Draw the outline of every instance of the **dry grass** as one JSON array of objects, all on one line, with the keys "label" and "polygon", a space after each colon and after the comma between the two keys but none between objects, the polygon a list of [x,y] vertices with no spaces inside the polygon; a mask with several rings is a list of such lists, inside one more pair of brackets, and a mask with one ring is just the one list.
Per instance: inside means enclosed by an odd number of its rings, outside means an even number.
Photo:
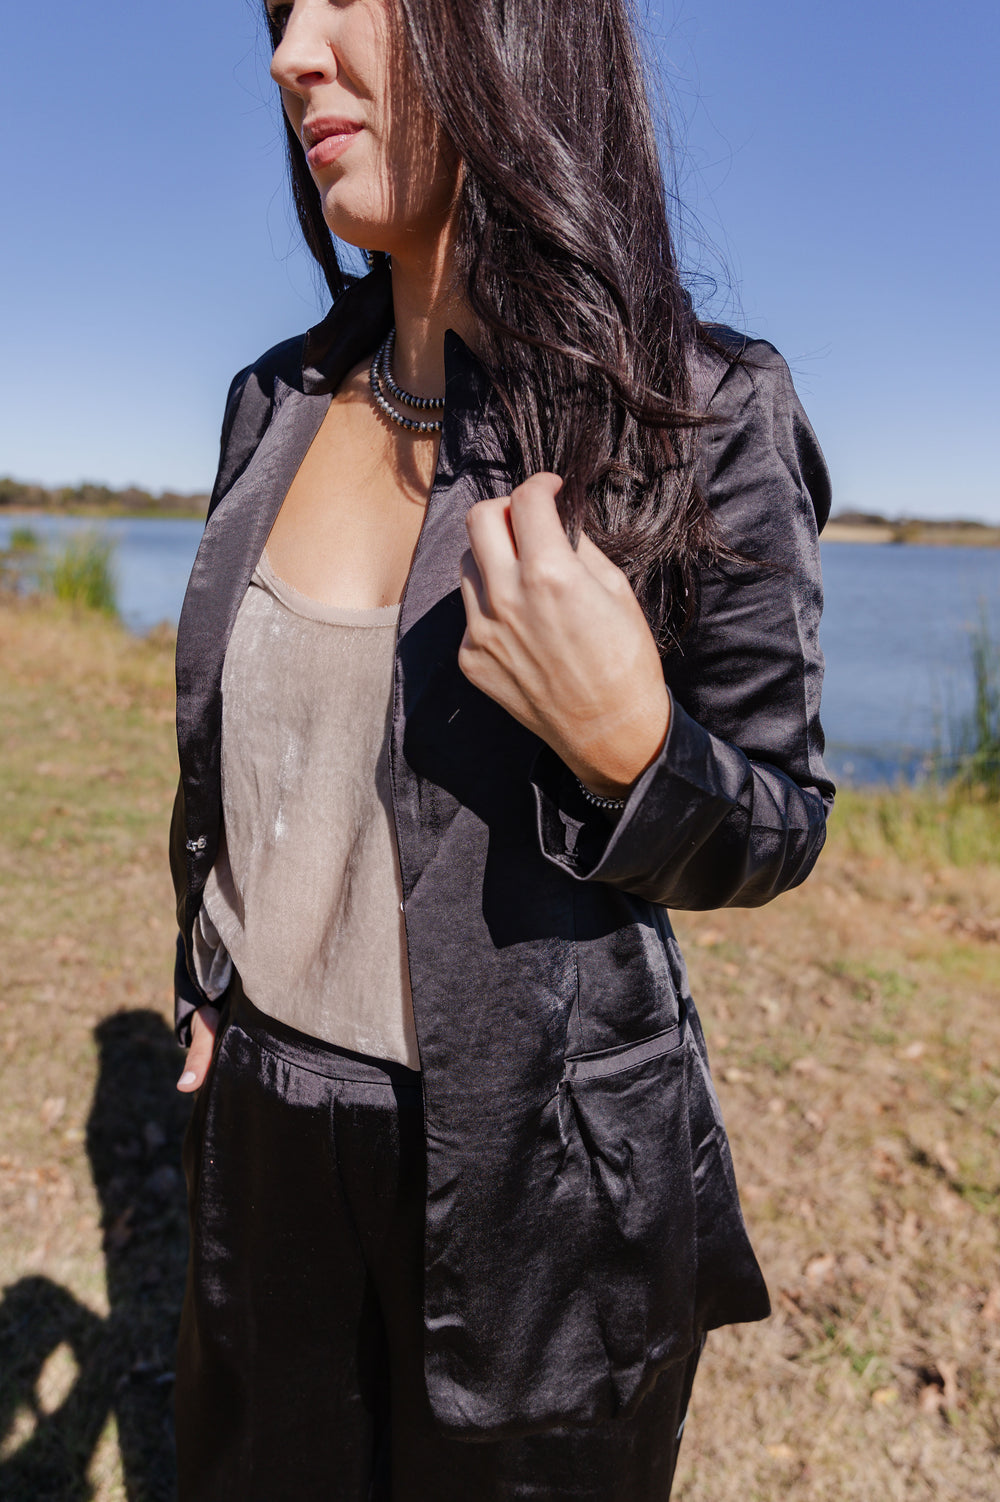
[{"label": "dry grass", "polygon": [[[1000,813],[994,808],[904,796],[842,798],[827,854],[806,887],[761,911],[681,916],[678,921],[714,1057],[752,1233],[771,1286],[776,1311],[769,1323],[713,1334],[697,1384],[675,1491],[679,1502],[874,1502],[996,1498],[1000,1431],[1000,1271],[997,1200],[1000,1123]],[[48,606],[0,605],[0,718],[4,727],[0,864],[0,1048],[3,1136],[0,1155],[0,1496],[13,1502],[161,1502],[171,1496],[169,1377],[184,1258],[182,1189],[176,1163],[186,1104],[172,1089],[179,1059],[168,1031],[172,900],[165,864],[165,833],[173,784],[171,644],[134,641],[113,625]]]},{"label": "dry grass", "polygon": [[164,858],[165,824],[173,783],[171,650],[168,642],[137,642],[112,623],[58,606],[7,603],[0,606],[0,721],[3,731],[0,789],[0,1071],[0,1283],[0,1495],[11,1502],[166,1501],[172,1495],[169,1376],[185,1252],[179,1140],[187,1105],[172,1088],[179,1057],[167,1025],[173,899]]},{"label": "dry grass", "polygon": [[713,1334],[696,1389],[675,1492],[681,1502],[748,1502],[779,1497],[805,1502],[997,1498],[1000,1449],[1000,1270],[997,1193],[1000,1182],[1000,820],[997,809],[916,795],[844,796],[818,871],[804,887],[763,911],[681,916],[677,924],[701,1004],[751,1231],[771,1287],[775,1313],[767,1324]]}]

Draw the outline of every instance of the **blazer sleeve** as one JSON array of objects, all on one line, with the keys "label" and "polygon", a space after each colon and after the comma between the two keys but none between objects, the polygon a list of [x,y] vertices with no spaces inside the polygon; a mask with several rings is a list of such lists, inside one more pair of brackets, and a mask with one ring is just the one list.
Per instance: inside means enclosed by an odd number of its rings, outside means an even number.
[{"label": "blazer sleeve", "polygon": [[210,1000],[190,975],[187,964],[184,933],[187,898],[187,866],[185,842],[183,785],[179,783],[173,809],[170,834],[170,863],[176,898],[178,926],[174,971],[174,1021],[175,1033],[182,1046],[189,1047],[191,1039],[191,1022],[194,1012]]},{"label": "blazer sleeve", "polygon": [[756,340],[713,382],[702,439],[700,480],[725,543],[749,563],[720,563],[702,572],[697,622],[663,664],[672,704],[668,735],[658,756],[637,780],[617,821],[586,803],[564,763],[546,746],[532,770],[538,833],[543,855],[577,879],[607,883],[654,902],[682,909],[759,905],[806,879],[823,845],[834,789],[822,762],[824,742],[819,717],[823,662],[817,638],[822,596],[818,533],[830,510],[829,480],[823,456],[794,390],[787,365],[770,345]]}]

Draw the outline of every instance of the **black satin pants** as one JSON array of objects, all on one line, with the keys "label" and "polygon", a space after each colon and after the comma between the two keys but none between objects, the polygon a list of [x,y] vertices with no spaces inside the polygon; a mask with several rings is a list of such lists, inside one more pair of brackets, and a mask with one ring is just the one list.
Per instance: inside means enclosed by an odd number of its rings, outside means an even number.
[{"label": "black satin pants", "polygon": [[239,995],[219,1031],[212,1070],[196,1101],[184,1147],[192,1241],[177,1360],[176,1419],[180,1502],[529,1502],[667,1502],[697,1357],[666,1370],[633,1416],[584,1429],[567,1429],[496,1441],[464,1441],[438,1431],[429,1406],[423,1375],[421,1293],[424,1144],[420,1076],[400,1065],[377,1061],[324,1044],[269,1018]]}]

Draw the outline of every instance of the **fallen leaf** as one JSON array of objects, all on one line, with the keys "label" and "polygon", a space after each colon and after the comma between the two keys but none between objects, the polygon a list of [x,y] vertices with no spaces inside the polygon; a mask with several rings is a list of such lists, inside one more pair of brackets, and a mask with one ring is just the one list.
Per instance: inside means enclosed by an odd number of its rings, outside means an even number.
[{"label": "fallen leaf", "polygon": [[59,1121],[65,1111],[66,1101],[64,1097],[50,1097],[43,1102],[40,1113],[41,1122],[44,1129],[49,1130]]},{"label": "fallen leaf", "polygon": [[819,1069],[816,1061],[813,1057],[806,1056],[793,1061],[792,1066],[792,1070],[798,1074],[807,1075],[815,1075]]},{"label": "fallen leaf", "polygon": [[958,1362],[953,1359],[939,1359],[933,1366],[926,1370],[925,1375],[931,1379],[918,1391],[918,1406],[922,1412],[929,1413],[944,1412],[958,1407],[961,1401],[958,1383]]},{"label": "fallen leaf", "polygon": [[908,1045],[897,1053],[897,1059],[913,1061],[920,1059],[926,1051],[926,1045],[923,1041],[917,1040]]},{"label": "fallen leaf", "polygon": [[960,1176],[960,1167],[944,1139],[935,1143],[933,1151],[937,1163],[950,1178],[957,1180]]},{"label": "fallen leaf", "polygon": [[726,1083],[733,1084],[748,1083],[752,1081],[754,1075],[740,1068],[731,1066],[723,1070],[722,1076]]},{"label": "fallen leaf", "polygon": [[832,1254],[824,1254],[813,1257],[805,1266],[804,1273],[808,1280],[813,1283],[819,1283],[827,1280],[836,1267],[836,1256]]},{"label": "fallen leaf", "polygon": [[917,1398],[918,1408],[922,1413],[930,1415],[939,1413],[944,1405],[944,1396],[942,1388],[932,1383],[924,1386],[919,1390]]},{"label": "fallen leaf", "polygon": [[795,1452],[787,1443],[778,1443],[766,1446],[767,1453],[773,1458],[780,1461],[786,1462],[795,1460]]},{"label": "fallen leaf", "polygon": [[871,1171],[874,1177],[883,1182],[893,1184],[899,1184],[903,1177],[901,1166],[892,1152],[881,1146],[873,1147],[871,1162]]},{"label": "fallen leaf", "polygon": [[930,1200],[930,1207],[935,1215],[949,1221],[954,1221],[964,1216],[967,1208],[960,1194],[947,1185],[943,1184],[938,1184],[935,1191]]},{"label": "fallen leaf", "polygon": [[886,1406],[895,1403],[899,1397],[898,1388],[891,1386],[878,1388],[874,1390],[871,1396],[871,1401],[874,1406]]},{"label": "fallen leaf", "polygon": [[699,947],[708,948],[714,947],[723,942],[723,935],[718,931],[711,929],[707,929],[696,935],[695,942]]},{"label": "fallen leaf", "polygon": [[954,1360],[940,1360],[936,1363],[943,1382],[943,1393],[946,1408],[954,1408],[958,1406],[959,1402],[958,1373],[958,1362]]},{"label": "fallen leaf", "polygon": [[803,1112],[804,1121],[814,1130],[818,1132],[825,1130],[826,1122],[822,1115],[814,1110],[809,1109]]}]

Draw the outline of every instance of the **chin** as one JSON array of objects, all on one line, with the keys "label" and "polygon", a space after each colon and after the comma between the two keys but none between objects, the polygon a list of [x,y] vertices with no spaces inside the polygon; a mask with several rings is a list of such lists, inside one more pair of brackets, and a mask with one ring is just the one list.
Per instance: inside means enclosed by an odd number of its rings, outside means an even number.
[{"label": "chin", "polygon": [[339,184],[321,195],[324,220],[333,235],[348,244],[360,248],[380,250],[388,237],[384,219],[365,210],[366,206],[350,200],[338,191]]}]

